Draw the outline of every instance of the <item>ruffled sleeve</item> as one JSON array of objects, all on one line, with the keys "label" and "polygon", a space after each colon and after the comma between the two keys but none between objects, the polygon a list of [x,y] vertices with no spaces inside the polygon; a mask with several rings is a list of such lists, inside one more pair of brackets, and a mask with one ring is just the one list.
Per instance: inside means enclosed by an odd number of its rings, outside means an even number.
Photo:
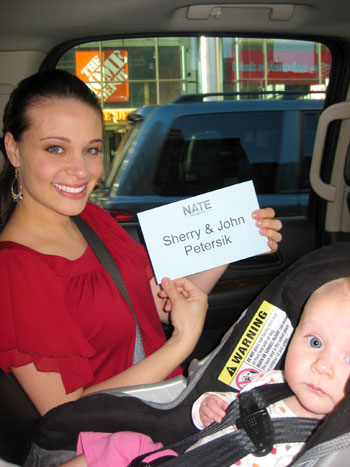
[{"label": "ruffled sleeve", "polygon": [[95,352],[67,311],[63,284],[57,276],[40,257],[36,252],[25,247],[18,248],[9,242],[3,242],[0,247],[0,285],[1,307],[0,315],[1,319],[0,334],[0,366],[6,372],[10,372],[12,367],[18,367],[33,362],[38,371],[60,373],[67,393],[71,392],[91,382],[93,377],[89,359]]}]

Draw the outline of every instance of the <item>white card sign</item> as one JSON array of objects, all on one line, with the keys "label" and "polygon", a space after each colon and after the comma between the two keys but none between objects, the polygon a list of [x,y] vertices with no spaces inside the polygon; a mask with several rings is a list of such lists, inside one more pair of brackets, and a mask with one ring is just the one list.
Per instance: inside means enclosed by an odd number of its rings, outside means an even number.
[{"label": "white card sign", "polygon": [[252,180],[152,209],[137,214],[158,284],[164,276],[174,279],[260,254],[269,251],[266,237],[261,236],[251,215],[253,211],[259,208],[254,186]]}]

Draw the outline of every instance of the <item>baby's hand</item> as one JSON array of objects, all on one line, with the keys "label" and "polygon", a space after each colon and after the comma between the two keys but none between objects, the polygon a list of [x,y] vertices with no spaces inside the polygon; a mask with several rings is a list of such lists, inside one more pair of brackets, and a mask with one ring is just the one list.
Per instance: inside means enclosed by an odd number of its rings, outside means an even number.
[{"label": "baby's hand", "polygon": [[213,394],[210,394],[203,400],[201,404],[199,409],[199,413],[202,424],[206,427],[210,425],[213,421],[220,423],[222,419],[226,414],[225,410],[226,410],[229,404],[218,396]]}]

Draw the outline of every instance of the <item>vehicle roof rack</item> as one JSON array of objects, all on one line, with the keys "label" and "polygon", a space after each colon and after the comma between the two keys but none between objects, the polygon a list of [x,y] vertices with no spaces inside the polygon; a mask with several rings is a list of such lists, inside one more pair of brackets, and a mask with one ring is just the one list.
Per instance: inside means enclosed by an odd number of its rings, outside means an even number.
[{"label": "vehicle roof rack", "polygon": [[281,95],[283,99],[293,99],[310,94],[319,93],[318,91],[314,91],[306,90],[299,91],[255,91],[233,92],[216,92],[210,93],[188,94],[179,96],[174,99],[171,103],[187,103],[204,102],[204,99],[209,97],[246,96],[250,96],[254,97],[264,95]]},{"label": "vehicle roof rack", "polygon": [[144,120],[144,117],[135,112],[131,112],[133,113],[129,113],[127,117],[127,120],[134,123],[135,122],[141,121]]}]

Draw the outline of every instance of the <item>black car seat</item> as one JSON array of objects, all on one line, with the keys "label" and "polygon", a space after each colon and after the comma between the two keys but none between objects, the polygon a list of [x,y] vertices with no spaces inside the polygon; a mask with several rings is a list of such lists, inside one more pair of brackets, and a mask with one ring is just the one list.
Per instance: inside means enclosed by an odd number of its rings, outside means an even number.
[{"label": "black car seat", "polygon": [[40,414],[25,393],[17,381],[13,374],[6,374],[0,369],[0,458],[1,458],[13,463],[22,465],[25,459],[29,449],[31,441],[31,435],[35,425],[40,418]]},{"label": "black car seat", "polygon": [[[192,403],[205,391],[228,391],[230,384],[232,390],[238,390],[237,386],[244,383],[244,373],[247,361],[250,367],[260,365],[262,370],[277,368],[283,368],[283,359],[292,330],[296,325],[305,302],[311,293],[322,284],[330,280],[350,275],[350,242],[342,242],[315,251],[303,257],[272,281],[255,299],[218,348],[199,365],[199,369],[191,374],[187,386],[175,400],[165,403],[145,401],[138,397],[128,395],[117,390],[97,393],[53,409],[41,418],[34,431],[32,449],[25,465],[29,467],[57,465],[73,457],[79,432],[84,431],[96,431],[111,432],[128,430],[143,432],[166,445],[193,434],[196,430],[192,424],[190,415]],[[325,428],[319,441],[323,444],[339,447],[335,439],[344,437],[350,445],[350,416],[350,400],[347,396],[343,407],[323,425]],[[273,320],[269,321],[266,310],[272,310]],[[271,322],[278,323],[277,329],[269,327]],[[319,445],[316,437],[315,445],[310,445],[314,451]],[[334,431],[334,418],[336,416],[338,429]],[[252,360],[254,352],[257,356],[253,365]],[[329,450],[323,452],[322,456],[329,454]]]}]

